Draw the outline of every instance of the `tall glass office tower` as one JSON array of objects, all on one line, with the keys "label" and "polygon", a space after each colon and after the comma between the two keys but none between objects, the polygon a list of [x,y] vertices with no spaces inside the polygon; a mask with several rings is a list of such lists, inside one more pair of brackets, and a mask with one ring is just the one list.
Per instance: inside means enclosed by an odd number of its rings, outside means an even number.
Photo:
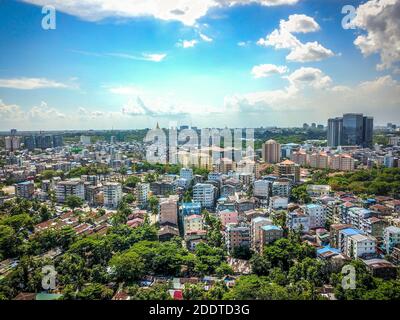
[{"label": "tall glass office tower", "polygon": [[373,133],[373,118],[364,116],[360,114],[353,113],[343,114],[343,117],[334,118],[328,120],[328,146],[332,147],[343,146],[351,146],[372,147]]}]

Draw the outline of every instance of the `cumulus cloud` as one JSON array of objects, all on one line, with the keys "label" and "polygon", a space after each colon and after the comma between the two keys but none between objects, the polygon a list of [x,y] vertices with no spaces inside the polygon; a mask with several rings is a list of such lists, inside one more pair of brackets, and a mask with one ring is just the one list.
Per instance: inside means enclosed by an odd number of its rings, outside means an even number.
[{"label": "cumulus cloud", "polygon": [[0,79],[0,87],[7,88],[17,89],[22,90],[28,90],[48,88],[69,88],[72,87],[66,84],[55,81],[42,78],[24,78]]},{"label": "cumulus cloud", "polygon": [[320,27],[316,21],[311,17],[301,14],[302,15],[297,14],[289,16],[288,20],[281,20],[280,22],[279,29],[276,29],[270,34],[265,37],[258,40],[257,44],[261,46],[271,46],[277,49],[288,49],[290,52],[285,59],[296,62],[306,62],[319,61],[334,56],[334,53],[317,42],[312,42],[302,43],[293,33],[305,33],[314,32],[320,30]]},{"label": "cumulus cloud", "polygon": [[278,74],[283,74],[288,72],[288,68],[285,66],[279,66],[271,64],[262,64],[253,67],[251,72],[254,78],[262,78],[267,77]]},{"label": "cumulus cloud", "polygon": [[18,105],[11,105],[5,104],[0,98],[0,119],[4,120],[8,120],[21,119],[21,118],[23,115],[23,113],[21,109]]},{"label": "cumulus cloud", "polygon": [[[281,118],[289,125],[298,124],[300,118],[305,121],[311,115],[315,121],[326,121],[329,117],[336,116],[349,111],[360,112],[374,116],[377,123],[384,123],[388,121],[399,121],[398,104],[400,93],[400,83],[389,75],[384,76],[368,81],[362,82],[353,86],[334,85],[332,79],[317,68],[300,68],[286,77],[288,84],[284,89],[253,92],[225,97],[225,109],[259,117],[264,114],[272,115],[277,118]],[[284,120],[289,111],[292,116]]]},{"label": "cumulus cloud", "polygon": [[361,51],[364,56],[368,56],[372,54],[380,54],[381,63],[377,65],[377,70],[385,70],[393,67],[398,68],[400,57],[400,1],[396,0],[371,0],[357,7],[356,18],[352,21],[352,25],[364,31],[365,34],[360,35],[355,39],[354,43]]},{"label": "cumulus cloud", "polygon": [[[121,0],[53,0],[51,3],[57,10],[80,18],[89,21],[98,21],[107,18],[131,18],[149,16],[163,20],[172,20],[179,21],[186,25],[194,25],[198,19],[206,15],[210,8],[224,7],[238,5],[244,5],[252,3],[258,3],[265,6],[291,5],[296,3],[300,0],[182,0],[178,1],[174,0],[137,0],[133,1]],[[48,0],[21,0],[28,3],[40,6],[48,5]]]}]

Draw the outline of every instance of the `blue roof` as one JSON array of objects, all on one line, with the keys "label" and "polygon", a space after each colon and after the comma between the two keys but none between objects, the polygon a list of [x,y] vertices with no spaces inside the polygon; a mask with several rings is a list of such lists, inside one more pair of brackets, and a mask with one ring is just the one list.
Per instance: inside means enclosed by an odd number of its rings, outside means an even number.
[{"label": "blue roof", "polygon": [[282,230],[282,228],[278,226],[272,225],[264,225],[266,226],[262,226],[261,228],[266,231],[277,230]]},{"label": "blue roof", "polygon": [[201,204],[198,202],[190,202],[186,203],[182,203],[182,207],[185,208],[196,208],[201,207]]},{"label": "blue roof", "polygon": [[341,232],[348,236],[350,236],[358,234],[362,234],[362,232],[360,230],[352,228],[348,228],[341,230]]},{"label": "blue roof", "polygon": [[270,220],[268,218],[264,217],[257,217],[252,220],[257,223],[258,222],[266,220]]},{"label": "blue roof", "polygon": [[317,254],[320,255],[330,251],[338,254],[341,252],[338,249],[334,248],[333,248],[328,245],[329,246],[326,246],[322,248],[317,250]]},{"label": "blue roof", "polygon": [[315,204],[307,204],[307,208],[312,208],[321,207],[321,205]]}]

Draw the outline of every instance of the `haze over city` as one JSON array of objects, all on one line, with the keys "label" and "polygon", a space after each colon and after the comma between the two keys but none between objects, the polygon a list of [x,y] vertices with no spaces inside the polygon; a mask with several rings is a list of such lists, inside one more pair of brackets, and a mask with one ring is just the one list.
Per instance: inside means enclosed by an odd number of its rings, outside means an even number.
[{"label": "haze over city", "polygon": [[[56,10],[56,26],[54,30],[43,30],[42,25],[44,0],[25,0],[21,1],[2,1],[0,5],[0,128],[5,131],[14,128],[25,130],[153,128],[158,121],[162,127],[168,127],[171,121],[201,127],[222,127],[301,126],[303,122],[327,124],[327,119],[348,112],[361,112],[374,117],[375,125],[400,122],[399,104],[400,96],[399,71],[400,49],[399,2],[394,0],[360,2],[332,0],[226,1],[217,0],[165,1],[160,6],[160,1],[84,1],[51,1]],[[357,14],[348,27],[344,29],[342,21],[347,15],[341,11],[344,5],[353,5]]]}]

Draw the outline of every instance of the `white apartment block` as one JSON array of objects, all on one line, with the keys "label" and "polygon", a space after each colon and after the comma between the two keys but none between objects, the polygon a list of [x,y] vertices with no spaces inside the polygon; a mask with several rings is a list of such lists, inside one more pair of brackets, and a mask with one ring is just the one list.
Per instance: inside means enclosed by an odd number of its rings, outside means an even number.
[{"label": "white apartment block", "polygon": [[274,181],[272,185],[272,195],[275,196],[285,197],[289,198],[290,197],[291,187],[291,183],[287,181]]},{"label": "white apartment block", "polygon": [[104,206],[108,208],[113,208],[113,209],[117,208],[120,203],[122,200],[122,187],[120,183],[110,182],[109,183],[105,183],[103,186],[104,200]]},{"label": "white apartment block", "polygon": [[266,180],[256,180],[254,183],[253,189],[253,193],[255,197],[258,197],[267,199],[269,196],[271,182]]},{"label": "white apartment block", "polygon": [[56,185],[56,198],[58,203],[64,203],[66,200],[68,196],[76,196],[84,200],[84,183],[80,180],[69,180],[65,181],[59,181]]},{"label": "white apartment block", "polygon": [[137,200],[139,207],[143,207],[147,206],[148,199],[150,190],[150,184],[148,183],[139,183],[136,188]]},{"label": "white apartment block", "polygon": [[349,236],[347,239],[347,250],[346,254],[347,256],[355,259],[366,255],[375,254],[376,252],[376,240],[374,237],[358,234],[354,234],[356,235]]},{"label": "white apartment block", "polygon": [[213,208],[214,206],[215,194],[215,187],[211,184],[197,183],[193,188],[193,202],[197,202],[201,204],[202,208]]},{"label": "white apartment block", "polygon": [[257,217],[253,219],[252,218],[250,226],[251,236],[251,248],[256,251],[260,249],[262,238],[262,227],[266,225],[272,225],[272,220],[265,217]]},{"label": "white apartment block", "polygon": [[269,201],[269,209],[272,210],[286,210],[288,207],[288,199],[289,198],[285,197],[273,196],[275,197],[271,197]]},{"label": "white apartment block", "polygon": [[287,227],[291,230],[293,230],[305,232],[309,232],[310,228],[310,218],[309,216],[304,214],[301,210],[296,210],[288,213],[287,218]]},{"label": "white apartment block", "polygon": [[326,211],[324,207],[324,206],[317,204],[309,204],[305,206],[304,207],[304,211],[310,218],[310,227],[311,229],[325,227],[326,219]]},{"label": "white apartment block", "polygon": [[190,168],[182,168],[180,171],[180,177],[185,179],[190,182],[192,181],[193,177],[193,170]]},{"label": "white apartment block", "polygon": [[384,236],[383,234],[384,241],[384,246],[387,254],[389,254],[392,252],[393,248],[400,244],[400,228],[393,226],[391,226],[384,229]]}]

